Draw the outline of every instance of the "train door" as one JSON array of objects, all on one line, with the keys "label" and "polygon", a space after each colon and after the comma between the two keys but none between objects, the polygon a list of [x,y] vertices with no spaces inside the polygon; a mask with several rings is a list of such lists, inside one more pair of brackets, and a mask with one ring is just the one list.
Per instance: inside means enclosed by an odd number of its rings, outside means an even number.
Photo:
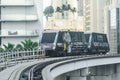
[{"label": "train door", "polygon": [[64,47],[65,48],[66,46],[67,53],[71,53],[71,37],[69,32],[65,32],[63,35]]}]

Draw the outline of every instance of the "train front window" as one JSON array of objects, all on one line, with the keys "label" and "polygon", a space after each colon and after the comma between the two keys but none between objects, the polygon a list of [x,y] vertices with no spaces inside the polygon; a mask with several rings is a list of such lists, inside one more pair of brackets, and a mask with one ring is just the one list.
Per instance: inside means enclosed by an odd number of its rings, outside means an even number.
[{"label": "train front window", "polygon": [[83,42],[83,33],[75,32],[70,32],[71,38],[73,43],[74,42]]},{"label": "train front window", "polygon": [[103,42],[103,35],[97,35],[97,41],[99,42]]},{"label": "train front window", "polygon": [[43,34],[42,38],[41,43],[53,43],[55,39],[56,33],[43,33]]}]

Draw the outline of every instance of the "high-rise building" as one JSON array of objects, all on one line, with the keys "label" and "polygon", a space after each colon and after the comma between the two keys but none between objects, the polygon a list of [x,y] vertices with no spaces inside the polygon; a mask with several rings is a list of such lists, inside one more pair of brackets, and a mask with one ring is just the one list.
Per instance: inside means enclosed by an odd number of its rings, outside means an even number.
[{"label": "high-rise building", "polygon": [[85,31],[99,32],[102,33],[104,32],[104,13],[103,13],[105,5],[105,0],[84,0],[84,9],[85,23]]},{"label": "high-rise building", "polygon": [[83,6],[84,6],[83,3],[84,0],[77,0],[78,2],[77,3],[78,7],[77,11],[78,9],[77,13],[78,11],[78,16],[83,16],[83,11],[84,13]]},{"label": "high-rise building", "polygon": [[111,48],[110,52],[113,53],[120,53],[120,7],[119,3],[120,5],[120,0],[106,0],[106,3],[110,3],[106,5],[108,6],[106,6],[104,11],[105,13],[104,17],[105,15],[105,29],[106,27],[105,32],[109,35],[108,38],[109,36],[110,50]]},{"label": "high-rise building", "polygon": [[43,4],[43,0],[0,0],[0,45],[2,46],[4,44],[10,43],[15,44],[20,43],[20,42],[25,40],[26,39],[30,38],[30,39],[38,42],[39,41],[39,37],[40,33],[43,28],[42,29],[43,21],[42,19],[43,15],[43,8],[42,10]]}]

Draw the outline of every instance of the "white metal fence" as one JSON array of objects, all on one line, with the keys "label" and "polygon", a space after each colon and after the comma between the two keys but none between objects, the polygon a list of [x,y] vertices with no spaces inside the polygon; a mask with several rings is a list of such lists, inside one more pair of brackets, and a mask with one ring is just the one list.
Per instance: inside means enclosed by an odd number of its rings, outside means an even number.
[{"label": "white metal fence", "polygon": [[46,57],[45,56],[45,50],[43,49],[25,49],[21,50],[17,50],[9,51],[0,52],[0,67],[6,67],[14,65],[20,62],[23,63],[21,62],[28,60],[26,61],[33,59],[37,59]]}]

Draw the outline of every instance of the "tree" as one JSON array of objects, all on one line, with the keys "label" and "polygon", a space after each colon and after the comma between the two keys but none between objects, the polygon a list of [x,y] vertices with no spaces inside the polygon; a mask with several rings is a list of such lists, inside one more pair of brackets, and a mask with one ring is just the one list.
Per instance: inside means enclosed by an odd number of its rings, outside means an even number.
[{"label": "tree", "polygon": [[62,11],[66,11],[67,8],[65,4],[63,4],[62,7]]},{"label": "tree", "polygon": [[28,40],[22,41],[21,42],[25,50],[26,49],[34,49],[38,47],[38,42],[34,42],[29,39]]},{"label": "tree", "polygon": [[15,48],[15,49],[19,50],[18,49],[20,50],[24,48],[23,47],[21,44],[17,44]]},{"label": "tree", "polygon": [[74,6],[72,9],[70,4],[65,5],[64,3],[61,8],[59,7],[56,8],[56,12],[62,13],[62,16],[64,16],[64,12],[67,11],[71,10],[70,11],[72,12],[73,16],[74,19],[74,13],[76,12],[76,8]]},{"label": "tree", "polygon": [[0,47],[0,52],[3,52],[4,50],[4,49]]},{"label": "tree", "polygon": [[63,4],[62,7],[62,15],[63,17],[65,13],[63,12],[68,11],[68,9],[67,5]]},{"label": "tree", "polygon": [[4,43],[3,47],[4,45],[5,51],[9,51],[14,50],[14,44],[8,43],[6,46]]},{"label": "tree", "polygon": [[72,10],[71,8],[71,11],[73,15],[73,20],[74,18],[74,13],[76,12],[76,8],[74,6]]},{"label": "tree", "polygon": [[71,10],[71,5],[69,3],[67,7],[68,7],[68,10]]},{"label": "tree", "polygon": [[62,9],[59,7],[57,7],[56,10],[56,12],[62,12]]},{"label": "tree", "polygon": [[50,17],[53,15],[54,11],[54,10],[53,6],[49,6],[45,8],[44,12],[43,12],[46,17],[46,19],[47,21],[49,16]]}]

